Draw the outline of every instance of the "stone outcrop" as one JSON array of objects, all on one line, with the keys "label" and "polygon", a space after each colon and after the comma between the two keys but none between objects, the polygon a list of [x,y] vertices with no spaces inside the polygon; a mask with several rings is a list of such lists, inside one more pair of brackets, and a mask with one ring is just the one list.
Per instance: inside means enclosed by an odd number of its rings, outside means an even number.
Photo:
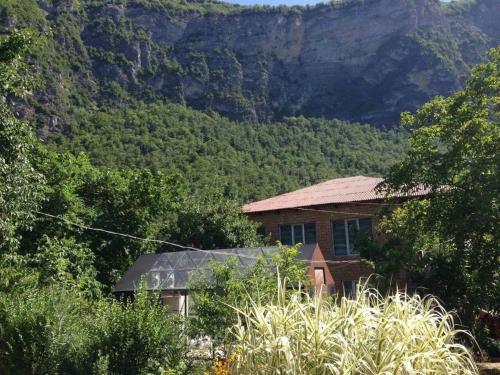
[{"label": "stone outcrop", "polygon": [[[152,98],[183,103],[198,109],[211,109],[231,118],[258,121],[269,121],[288,115],[319,116],[380,124],[395,125],[401,111],[415,109],[435,95],[446,95],[460,88],[472,65],[484,59],[487,50],[500,44],[500,0],[477,0],[466,3],[443,4],[436,0],[352,0],[305,8],[252,8],[225,6],[219,11],[210,10],[207,3],[197,3],[198,7],[151,6],[144,1],[128,1],[121,4],[83,5],[80,29],[82,56],[88,56],[87,64],[97,82],[116,82],[132,95],[145,100]],[[54,18],[55,11],[48,11],[48,19]]]}]

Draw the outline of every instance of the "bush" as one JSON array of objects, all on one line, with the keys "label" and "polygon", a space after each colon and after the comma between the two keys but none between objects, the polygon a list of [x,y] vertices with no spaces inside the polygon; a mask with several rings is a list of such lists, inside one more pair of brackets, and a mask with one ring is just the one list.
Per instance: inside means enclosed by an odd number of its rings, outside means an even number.
[{"label": "bush", "polygon": [[97,311],[98,324],[95,328],[95,339],[91,353],[99,353],[101,358],[107,362],[108,373],[124,375],[157,373],[160,367],[172,370],[176,374],[186,373],[189,367],[185,360],[188,348],[188,342],[182,331],[182,322],[180,316],[168,316],[163,306],[151,300],[146,291],[139,291],[136,295],[135,301],[126,305],[117,301],[110,302],[102,301]]},{"label": "bush", "polygon": [[182,325],[177,317],[167,316],[162,306],[149,298],[145,292],[140,292],[134,302],[124,303],[117,301],[89,301],[76,292],[55,286],[44,289],[34,289],[23,294],[0,294],[0,374],[147,374],[160,372],[182,374],[189,370],[189,364],[186,360],[187,341],[182,331]]},{"label": "bush", "polygon": [[456,342],[458,331],[454,329],[453,317],[443,309],[433,297],[422,298],[401,293],[385,298],[376,292],[360,287],[356,299],[352,300],[343,297],[337,300],[329,301],[318,296],[312,298],[297,291],[291,298],[285,298],[283,287],[279,289],[275,303],[266,305],[251,303],[240,311],[240,320],[230,331],[235,339],[230,351],[232,372],[240,374],[342,374],[346,375],[377,374],[478,374],[477,369],[467,349]]},{"label": "bush", "polygon": [[22,294],[0,294],[0,374],[48,374],[71,373],[77,374],[84,373],[80,369],[85,366],[84,360],[85,352],[89,345],[90,337],[88,327],[87,310],[89,306],[86,301],[76,297],[64,290],[55,290],[51,289],[41,290],[32,289]]}]

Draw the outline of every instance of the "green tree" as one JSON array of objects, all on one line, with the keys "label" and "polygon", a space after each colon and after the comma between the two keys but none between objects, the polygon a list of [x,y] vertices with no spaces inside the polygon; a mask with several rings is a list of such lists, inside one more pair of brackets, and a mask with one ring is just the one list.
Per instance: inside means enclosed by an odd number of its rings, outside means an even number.
[{"label": "green tree", "polygon": [[153,252],[159,248],[159,243],[138,240],[100,231],[86,230],[86,226],[148,239],[170,240],[177,229],[177,214],[186,195],[185,185],[180,177],[176,175],[167,176],[160,173],[154,174],[147,170],[142,171],[101,169],[94,167],[84,155],[74,156],[64,153],[57,153],[40,147],[37,157],[37,169],[44,175],[47,182],[44,192],[44,199],[40,206],[40,211],[57,217],[38,216],[31,228],[23,232],[22,251],[25,255],[36,253],[47,237],[57,240],[71,240],[77,247],[83,246],[92,250],[98,279],[108,290],[141,254]]},{"label": "green tree", "polygon": [[[256,232],[256,226],[243,215],[238,204],[225,196],[217,189],[206,188],[189,195],[185,180],[177,174],[166,175],[145,170],[125,170],[121,171],[94,167],[85,155],[73,156],[69,154],[49,151],[41,146],[37,159],[37,168],[45,177],[47,182],[40,210],[63,220],[39,216],[30,229],[23,232],[22,250],[24,254],[36,253],[46,237],[56,240],[70,240],[92,250],[98,279],[107,291],[141,254],[167,250],[169,246],[161,244],[162,240],[206,249],[257,245],[262,242]],[[143,241],[99,231],[87,230],[68,223],[68,221],[82,225],[159,241]]]},{"label": "green tree", "polygon": [[240,204],[235,200],[225,196],[221,188],[207,187],[197,190],[194,194],[187,196],[179,210],[178,217],[178,229],[175,237],[180,242],[204,249],[247,247],[262,245],[263,241],[257,234],[258,224],[250,221],[242,212]]},{"label": "green tree", "polygon": [[37,205],[40,197],[39,185],[41,177],[33,168],[32,160],[36,140],[30,127],[27,123],[17,119],[9,109],[9,99],[13,96],[22,97],[32,87],[29,79],[31,76],[21,56],[32,44],[32,36],[27,32],[16,32],[0,39],[0,97],[4,97],[0,104],[0,187],[0,251],[6,251],[14,249],[18,246],[17,228],[27,221],[32,216],[30,211]]},{"label": "green tree", "polygon": [[84,294],[91,298],[96,298],[100,296],[101,286],[97,279],[97,273],[94,262],[95,255],[90,249],[79,243],[73,238],[69,239],[55,239],[44,236],[39,247],[31,259],[30,265],[38,274],[39,279],[37,284],[42,287],[46,285],[57,284],[69,290],[73,290]]},{"label": "green tree", "polygon": [[475,319],[478,309],[500,311],[500,233],[499,228],[500,174],[500,48],[490,51],[490,60],[475,67],[464,89],[447,98],[438,97],[426,104],[413,115],[404,112],[401,122],[411,130],[410,150],[402,162],[392,168],[382,189],[386,190],[389,195],[399,192],[410,193],[421,188],[428,189],[429,193],[425,198],[411,200],[393,212],[380,226],[389,240],[382,248],[372,249],[364,254],[388,266],[379,269],[392,272],[398,271],[406,267],[414,281],[442,299],[448,308],[456,309],[464,323],[478,332]]},{"label": "green tree", "polygon": [[41,197],[42,176],[36,172],[33,166],[33,157],[36,141],[31,128],[26,122],[18,120],[9,109],[12,99],[21,99],[32,87],[33,76],[21,56],[33,45],[32,35],[26,31],[15,31],[9,35],[0,37],[0,164],[0,288],[11,287],[14,282],[19,282],[30,275],[24,272],[25,266],[25,260],[19,257],[16,252],[19,245],[18,229],[29,226],[32,216],[32,210],[36,208]]}]

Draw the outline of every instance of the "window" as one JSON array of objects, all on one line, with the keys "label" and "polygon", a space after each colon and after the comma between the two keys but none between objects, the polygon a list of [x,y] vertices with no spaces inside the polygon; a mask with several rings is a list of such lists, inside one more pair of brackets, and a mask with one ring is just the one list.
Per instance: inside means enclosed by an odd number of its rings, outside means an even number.
[{"label": "window", "polygon": [[262,224],[260,224],[257,228],[257,233],[259,236],[266,237],[267,233],[266,232],[266,227]]},{"label": "window", "polygon": [[316,243],[316,227],[315,223],[307,223],[305,224],[294,224],[280,225],[280,241],[285,245],[293,245],[298,243],[309,244]]},{"label": "window", "polygon": [[358,253],[353,250],[353,246],[356,240],[356,237],[360,234],[371,235],[372,231],[372,218],[364,218],[362,219],[350,219],[334,221],[332,227],[333,238],[334,254],[338,256],[343,255],[353,255]]}]

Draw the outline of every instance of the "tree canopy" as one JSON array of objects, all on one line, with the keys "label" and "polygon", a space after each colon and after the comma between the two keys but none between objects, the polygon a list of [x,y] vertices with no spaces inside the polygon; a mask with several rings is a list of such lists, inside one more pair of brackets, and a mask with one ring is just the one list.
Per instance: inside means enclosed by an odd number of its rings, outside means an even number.
[{"label": "tree canopy", "polygon": [[387,274],[407,269],[416,285],[425,286],[427,290],[443,299],[448,308],[456,309],[465,324],[475,328],[478,309],[500,311],[500,233],[499,228],[500,172],[500,49],[491,50],[489,61],[478,65],[472,71],[472,77],[467,83],[464,89],[447,98],[438,97],[426,104],[414,114],[404,113],[401,121],[411,131],[409,151],[401,163],[390,169],[384,188],[389,195],[398,192],[411,192],[417,189],[429,189],[429,194],[421,199],[413,199],[394,211],[380,226],[389,240],[385,245],[368,248],[364,254],[379,264],[378,270]]}]

